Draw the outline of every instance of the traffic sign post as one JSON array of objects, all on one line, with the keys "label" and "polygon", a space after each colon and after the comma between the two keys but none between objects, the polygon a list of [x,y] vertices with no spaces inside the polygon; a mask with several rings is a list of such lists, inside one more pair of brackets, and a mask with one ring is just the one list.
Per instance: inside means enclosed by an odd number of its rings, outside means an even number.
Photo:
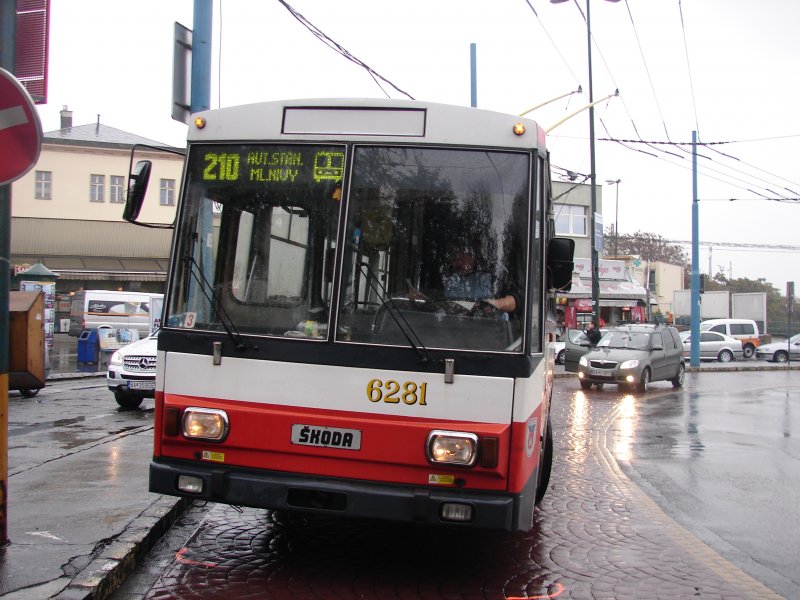
[{"label": "traffic sign post", "polygon": [[0,67],[0,185],[9,184],[23,176],[36,164],[41,149],[42,131],[41,124],[33,100],[19,81],[9,72]]},{"label": "traffic sign post", "polygon": [[[11,197],[10,184],[26,174],[38,162],[42,137],[42,128],[34,103],[27,91],[10,71],[0,68],[0,318],[0,388],[0,545],[7,543],[8,406],[9,360],[9,308],[10,266],[8,260],[10,247]],[[0,51],[0,65],[14,64],[4,52]]]}]

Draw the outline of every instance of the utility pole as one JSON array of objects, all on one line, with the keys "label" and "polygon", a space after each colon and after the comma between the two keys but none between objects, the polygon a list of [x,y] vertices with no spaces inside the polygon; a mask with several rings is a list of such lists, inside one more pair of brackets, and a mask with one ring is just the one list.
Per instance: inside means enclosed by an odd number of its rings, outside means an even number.
[{"label": "utility pole", "polygon": [[699,347],[700,299],[699,248],[699,217],[697,171],[697,131],[692,131],[692,188],[693,192],[692,203],[692,262],[691,285],[691,329],[690,362],[691,367],[698,367],[700,363],[699,356],[700,345]]},{"label": "utility pole", "polygon": [[477,54],[476,43],[470,43],[470,70],[471,92],[471,107],[477,107],[477,66],[476,64],[477,60],[476,56]]},{"label": "utility pole", "polygon": [[191,79],[191,113],[210,109],[210,93],[212,34],[213,7],[212,0],[194,0],[193,18]]},{"label": "utility pole", "polygon": [[794,302],[795,285],[793,280],[787,283],[786,291],[787,299],[787,367],[790,366],[791,360],[791,353],[792,321]]},{"label": "utility pole", "polygon": [[606,184],[616,186],[615,212],[614,231],[614,259],[618,258],[618,240],[619,236],[618,225],[618,217],[619,195],[619,185],[622,181],[619,178],[615,180],[606,180]]}]

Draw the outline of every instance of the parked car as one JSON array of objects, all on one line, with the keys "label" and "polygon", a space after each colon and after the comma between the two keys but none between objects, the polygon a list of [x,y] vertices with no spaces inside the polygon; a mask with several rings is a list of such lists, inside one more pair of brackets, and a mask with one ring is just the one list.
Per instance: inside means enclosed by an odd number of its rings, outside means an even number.
[{"label": "parked car", "polygon": [[565,364],[566,352],[566,345],[564,341],[555,341],[554,344],[554,350],[555,360],[556,364],[563,365]]},{"label": "parked car", "polygon": [[733,337],[742,341],[744,358],[749,358],[753,357],[756,349],[760,344],[760,334],[758,326],[754,320],[746,319],[727,318],[729,319],[712,319],[701,322],[699,327],[701,331],[712,331]]},{"label": "parked car", "polygon": [[577,371],[581,387],[588,390],[593,384],[599,388],[606,383],[612,383],[645,391],[651,381],[668,380],[677,388],[684,384],[685,370],[682,346],[678,331],[672,326],[656,324],[639,324],[634,325],[618,326],[608,331],[594,348],[577,338],[573,342],[567,335],[567,364],[569,365],[571,351],[579,352],[578,347],[586,352],[578,360]]},{"label": "parked car", "polygon": [[756,358],[782,363],[787,362],[791,357],[791,360],[800,360],[800,334],[796,334],[787,341],[775,342],[761,345],[756,350]]},{"label": "parked car", "polygon": [[114,394],[117,403],[124,408],[135,408],[139,406],[144,398],[153,398],[155,394],[155,386],[157,355],[157,346],[158,331],[143,339],[124,346],[113,353],[109,362],[107,376],[107,386]]},{"label": "parked car", "polygon": [[[699,352],[701,360],[717,360],[724,363],[743,358],[743,341],[714,331],[705,331],[700,333]],[[691,354],[691,331],[685,331],[680,333],[683,349],[684,358],[690,358]]]}]

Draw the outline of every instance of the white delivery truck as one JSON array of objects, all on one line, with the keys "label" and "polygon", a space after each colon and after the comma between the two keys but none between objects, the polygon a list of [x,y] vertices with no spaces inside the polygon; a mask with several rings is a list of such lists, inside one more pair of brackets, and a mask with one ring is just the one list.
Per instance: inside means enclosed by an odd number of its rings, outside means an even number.
[{"label": "white delivery truck", "polygon": [[[77,337],[85,330],[92,330],[105,325],[114,329],[137,329],[141,338],[148,336],[151,331],[153,321],[150,314],[151,307],[155,306],[159,312],[163,302],[163,294],[155,294],[143,292],[126,292],[103,290],[84,290],[75,292],[72,301],[70,319],[69,335]],[[160,321],[160,314],[154,316],[156,322]]]}]

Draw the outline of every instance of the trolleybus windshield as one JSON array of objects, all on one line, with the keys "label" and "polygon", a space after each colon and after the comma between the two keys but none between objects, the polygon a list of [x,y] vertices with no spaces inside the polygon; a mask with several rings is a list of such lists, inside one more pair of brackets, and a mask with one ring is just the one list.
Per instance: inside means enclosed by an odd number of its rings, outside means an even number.
[{"label": "trolleybus windshield", "polygon": [[427,147],[330,144],[217,144],[191,146],[187,162],[183,203],[178,226],[168,326],[222,331],[229,320],[241,334],[321,341],[407,346],[409,331],[424,347],[495,351],[520,351],[528,293],[527,269],[530,208],[530,154],[523,152]]}]

